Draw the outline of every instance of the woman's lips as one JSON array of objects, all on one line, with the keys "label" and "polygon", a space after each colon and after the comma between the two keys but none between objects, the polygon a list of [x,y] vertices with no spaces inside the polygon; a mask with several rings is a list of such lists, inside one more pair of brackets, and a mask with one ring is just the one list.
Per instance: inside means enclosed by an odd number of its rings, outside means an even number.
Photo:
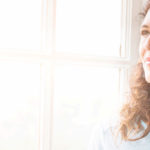
[{"label": "woman's lips", "polygon": [[145,57],[144,60],[144,64],[150,67],[150,57]]},{"label": "woman's lips", "polygon": [[150,57],[146,57],[144,60],[144,63],[148,65],[150,65]]}]

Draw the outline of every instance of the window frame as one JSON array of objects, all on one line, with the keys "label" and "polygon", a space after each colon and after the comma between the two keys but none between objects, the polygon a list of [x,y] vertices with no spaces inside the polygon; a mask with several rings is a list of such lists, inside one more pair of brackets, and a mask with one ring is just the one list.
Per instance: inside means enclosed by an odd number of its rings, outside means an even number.
[{"label": "window frame", "polygon": [[[54,88],[54,78],[55,62],[64,63],[68,63],[72,62],[76,64],[83,65],[103,66],[116,67],[120,69],[125,69],[124,73],[124,77],[122,80],[120,77],[120,87],[127,87],[127,83],[129,71],[128,68],[136,62],[138,58],[137,49],[137,44],[135,44],[139,42],[139,36],[137,32],[137,28],[139,28],[141,20],[135,21],[137,17],[137,10],[141,10],[141,6],[142,0],[140,0],[137,7],[136,0],[122,0],[122,21],[121,28],[125,30],[122,31],[120,55],[126,57],[108,57],[92,56],[70,55],[66,54],[56,53],[55,48],[56,15],[56,0],[42,0],[41,12],[41,52],[31,52],[27,50],[21,51],[14,49],[0,49],[0,60],[10,60],[30,62],[35,62],[41,64],[41,98],[40,117],[39,140],[39,150],[50,150],[52,147],[53,125],[53,100],[54,96],[53,92]],[[124,88],[120,89],[120,93],[123,93]],[[122,73],[120,70],[120,76]]]}]

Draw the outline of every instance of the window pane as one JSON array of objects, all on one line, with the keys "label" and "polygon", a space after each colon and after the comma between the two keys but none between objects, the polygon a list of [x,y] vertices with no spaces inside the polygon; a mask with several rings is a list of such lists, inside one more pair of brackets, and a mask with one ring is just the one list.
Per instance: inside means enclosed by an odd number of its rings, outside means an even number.
[{"label": "window pane", "polygon": [[39,113],[40,91],[40,65],[38,64],[30,64],[10,62],[0,62],[0,92],[1,90],[0,99],[0,142],[1,140],[0,149],[3,150],[38,150],[39,126]]},{"label": "window pane", "polygon": [[109,116],[113,111],[114,113],[115,106],[118,102],[119,98],[119,70],[114,68],[88,67],[73,66],[57,66],[56,70],[54,102],[54,119],[53,150],[84,150],[87,148],[87,144],[90,136],[90,130],[93,124],[104,117]]},{"label": "window pane", "polygon": [[41,13],[41,0],[3,0],[5,1],[0,1],[0,21],[1,19],[0,28],[0,48],[13,48],[26,49],[35,50],[40,49],[40,33]]},{"label": "window pane", "polygon": [[57,0],[56,17],[56,48],[58,52],[64,52],[84,54],[94,55],[111,56],[119,56],[120,39],[121,9],[121,0],[112,1],[112,0],[103,1],[97,0]]}]

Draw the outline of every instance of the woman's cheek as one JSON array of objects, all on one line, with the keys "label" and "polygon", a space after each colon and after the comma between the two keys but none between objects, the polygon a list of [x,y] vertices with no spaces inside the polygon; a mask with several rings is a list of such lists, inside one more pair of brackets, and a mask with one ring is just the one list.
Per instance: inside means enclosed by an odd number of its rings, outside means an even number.
[{"label": "woman's cheek", "polygon": [[144,46],[143,48],[144,42],[145,41],[141,39],[139,49],[139,53],[141,61],[143,62],[145,51]]}]

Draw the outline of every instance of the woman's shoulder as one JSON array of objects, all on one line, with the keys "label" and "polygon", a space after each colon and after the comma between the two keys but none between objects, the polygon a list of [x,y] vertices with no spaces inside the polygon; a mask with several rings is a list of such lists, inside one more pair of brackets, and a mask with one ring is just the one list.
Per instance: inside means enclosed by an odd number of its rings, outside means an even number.
[{"label": "woman's shoulder", "polygon": [[110,118],[104,119],[96,123],[93,128],[91,141],[90,145],[92,145],[89,147],[93,147],[89,150],[101,150],[105,149],[112,148],[112,150],[116,150],[114,143],[113,134],[112,130],[115,129],[116,126],[118,121],[116,120],[119,120],[115,117]]},{"label": "woman's shoulder", "polygon": [[119,123],[119,118],[117,116],[113,116],[113,117],[105,119],[96,123],[93,129],[91,148],[92,147],[90,150],[119,150],[117,149],[122,150],[130,149],[135,150],[142,150],[140,149],[148,150],[150,146],[150,134],[143,138],[139,140],[135,141],[122,141],[119,133],[116,137],[114,134],[113,134],[117,127],[118,127]]}]

